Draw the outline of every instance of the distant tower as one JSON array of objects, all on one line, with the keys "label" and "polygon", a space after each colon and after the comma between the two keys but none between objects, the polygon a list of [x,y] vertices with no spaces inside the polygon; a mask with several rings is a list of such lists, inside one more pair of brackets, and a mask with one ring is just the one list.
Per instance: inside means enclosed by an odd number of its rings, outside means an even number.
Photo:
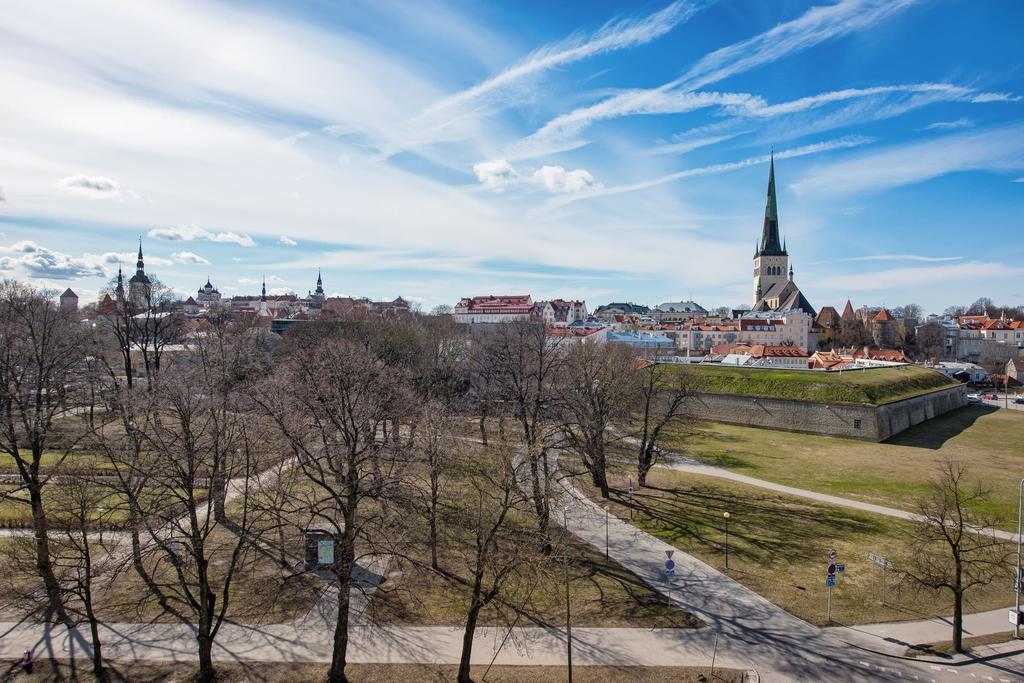
[{"label": "distant tower", "polygon": [[770,167],[765,215],[761,239],[754,253],[754,276],[753,281],[754,305],[770,291],[773,285],[786,282],[789,263],[785,244],[780,242],[779,236],[773,153],[771,154]]},{"label": "distant tower", "polygon": [[78,309],[78,302],[79,298],[75,292],[68,287],[59,297],[59,306],[62,311],[71,312],[76,312]]},{"label": "distant tower", "polygon": [[115,289],[115,299],[118,304],[123,304],[125,300],[124,280],[121,267],[119,265],[116,288]]},{"label": "distant tower", "polygon": [[318,275],[316,283],[316,287],[311,297],[322,301],[325,297],[323,286],[321,273],[318,268]]},{"label": "distant tower", "polygon": [[131,304],[135,307],[140,309],[149,307],[151,299],[151,281],[144,271],[144,262],[143,257],[142,242],[140,237],[138,256],[136,266],[136,273],[129,280],[129,290],[128,294]]},{"label": "distant tower", "polygon": [[261,293],[259,307],[256,314],[260,317],[270,317],[270,314],[267,301],[265,278],[264,276],[263,280]]}]

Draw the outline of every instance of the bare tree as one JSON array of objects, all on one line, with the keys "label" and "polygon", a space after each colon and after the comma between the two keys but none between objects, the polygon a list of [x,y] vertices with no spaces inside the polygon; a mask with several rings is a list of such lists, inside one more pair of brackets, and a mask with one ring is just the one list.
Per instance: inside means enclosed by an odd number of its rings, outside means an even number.
[{"label": "bare tree", "polygon": [[[148,472],[144,496],[139,497],[141,517],[149,541],[140,549],[151,580],[158,584],[160,594],[169,594],[188,611],[190,621],[195,623],[199,663],[198,680],[209,681],[217,678],[211,651],[221,627],[230,614],[233,581],[253,566],[269,520],[253,504],[253,493],[268,459],[261,446],[265,441],[260,421],[249,419],[244,388],[249,379],[235,347],[248,341],[235,337],[229,341],[215,332],[195,340],[173,375],[159,377],[153,393],[157,398],[145,428],[142,464]],[[231,510],[224,509],[224,501],[206,492],[218,482],[226,482],[233,495]]]},{"label": "bare tree", "polygon": [[[508,406],[520,428],[528,465],[530,493],[539,529],[546,536],[550,520],[550,477],[545,474],[550,471],[548,453],[558,434],[559,428],[553,419],[556,415],[555,402],[556,398],[555,385],[564,356],[560,338],[548,338],[544,324],[529,322],[515,322],[498,325],[482,339],[485,349],[478,357],[479,362],[487,364],[493,380],[494,396]],[[545,547],[550,549],[550,543],[545,542]]]},{"label": "bare tree", "polygon": [[59,512],[56,521],[59,528],[51,542],[54,567],[60,581],[65,602],[72,613],[89,626],[94,677],[101,682],[108,679],[105,667],[95,599],[97,586],[102,586],[104,572],[100,569],[101,561],[110,551],[102,542],[102,528],[108,524],[113,510],[109,503],[110,489],[97,485],[82,475],[71,474],[63,477],[53,501]]},{"label": "bare tree", "polygon": [[372,542],[372,523],[379,518],[380,508],[398,485],[397,469],[403,464],[395,442],[380,437],[380,427],[389,422],[398,422],[408,407],[407,379],[403,373],[387,364],[365,346],[336,336],[299,348],[281,363],[273,377],[256,392],[255,399],[265,414],[273,421],[310,487],[306,504],[311,521],[329,529],[337,549],[332,569],[338,584],[338,610],[329,680],[335,683],[347,680],[345,674],[348,640],[349,608],[358,541]]},{"label": "bare tree", "polygon": [[422,467],[421,481],[414,482],[414,497],[420,501],[420,510],[426,517],[428,524],[428,543],[430,551],[430,567],[435,570],[439,569],[438,553],[439,537],[439,528],[443,490],[448,484],[448,479],[457,451],[454,420],[441,404],[435,402],[425,405],[417,421],[417,428],[412,442],[413,456]]},{"label": "bare tree", "polygon": [[444,525],[446,553],[452,554],[451,569],[444,567],[438,571],[446,580],[468,591],[462,648],[457,680],[461,683],[471,682],[470,667],[475,632],[482,610],[490,605],[521,605],[530,595],[517,594],[536,584],[546,563],[541,555],[542,535],[529,520],[532,504],[520,485],[520,470],[526,466],[525,460],[516,457],[514,448],[503,445],[489,451],[489,458],[464,459],[459,484],[460,494],[458,504],[446,506]]},{"label": "bare tree", "polygon": [[897,568],[904,577],[921,588],[950,591],[953,598],[953,647],[958,653],[963,651],[962,629],[965,594],[974,589],[987,585],[994,579],[1000,567],[1005,565],[1006,548],[994,535],[992,528],[996,521],[975,512],[988,499],[988,493],[978,485],[970,486],[965,479],[967,467],[960,462],[946,461],[932,485],[930,495],[919,501],[918,512],[921,519],[916,523],[909,542],[910,558],[905,566]]},{"label": "bare tree", "polygon": [[656,464],[665,430],[680,426],[688,420],[686,410],[689,400],[699,391],[699,384],[695,376],[682,369],[663,365],[652,365],[641,370],[639,410],[639,422],[636,433],[638,438],[637,473],[639,486],[646,486],[647,476],[652,467]]},{"label": "bare tree", "polygon": [[[54,438],[55,422],[60,417],[74,414],[75,402],[68,388],[75,386],[74,378],[89,350],[88,330],[72,316],[59,310],[51,298],[29,287],[5,280],[0,286],[0,435],[0,450],[12,457],[20,479],[19,493],[26,493],[32,517],[36,570],[44,585],[49,608],[61,622],[70,623],[59,581],[54,570],[49,540],[48,511],[44,503],[44,491],[50,480],[50,475],[43,467],[43,454],[56,450],[60,455],[56,464],[69,454],[74,441],[65,437],[59,444]],[[7,493],[8,500],[23,500]]]},{"label": "bare tree", "polygon": [[633,413],[639,396],[640,383],[637,370],[638,360],[632,350],[624,345],[612,344],[580,343],[567,350],[564,362],[561,366],[558,387],[559,425],[565,442],[580,458],[590,475],[593,484],[606,499],[609,495],[607,472],[607,447],[609,438],[615,438],[611,431],[612,425]]}]

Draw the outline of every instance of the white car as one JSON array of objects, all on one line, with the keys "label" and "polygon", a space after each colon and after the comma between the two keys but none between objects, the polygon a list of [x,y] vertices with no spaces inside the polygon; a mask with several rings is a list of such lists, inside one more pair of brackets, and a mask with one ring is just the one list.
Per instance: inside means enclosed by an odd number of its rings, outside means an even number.
[{"label": "white car", "polygon": [[972,393],[967,395],[967,401],[970,403],[980,403],[982,399],[981,393]]}]

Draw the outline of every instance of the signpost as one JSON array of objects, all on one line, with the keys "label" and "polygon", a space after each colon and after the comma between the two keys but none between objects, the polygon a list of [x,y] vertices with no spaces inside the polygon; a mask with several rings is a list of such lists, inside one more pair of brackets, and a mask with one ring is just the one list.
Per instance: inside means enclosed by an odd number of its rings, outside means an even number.
[{"label": "signpost", "polygon": [[672,600],[672,578],[675,574],[675,564],[672,558],[674,551],[672,550],[666,550],[667,561],[664,564],[665,569],[664,573],[668,587],[669,592],[668,595],[670,604]]},{"label": "signpost", "polygon": [[836,582],[836,573],[838,568],[835,560],[837,555],[836,550],[832,547],[828,552],[829,563],[827,569],[826,585],[827,591],[827,623],[831,623],[832,595],[832,590]]}]

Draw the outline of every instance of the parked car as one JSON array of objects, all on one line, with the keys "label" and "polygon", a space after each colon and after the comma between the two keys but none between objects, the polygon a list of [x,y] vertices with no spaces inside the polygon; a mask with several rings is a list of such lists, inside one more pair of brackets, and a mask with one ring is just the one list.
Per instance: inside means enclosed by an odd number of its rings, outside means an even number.
[{"label": "parked car", "polygon": [[1017,396],[1014,400],[1015,405],[1016,404],[1024,404],[1024,396]]},{"label": "parked car", "polygon": [[971,393],[967,395],[967,401],[970,403],[979,403],[981,400],[981,395],[978,393]]},{"label": "parked car", "polygon": [[998,400],[999,398],[998,394],[992,393],[988,393],[983,395],[984,400]]}]

